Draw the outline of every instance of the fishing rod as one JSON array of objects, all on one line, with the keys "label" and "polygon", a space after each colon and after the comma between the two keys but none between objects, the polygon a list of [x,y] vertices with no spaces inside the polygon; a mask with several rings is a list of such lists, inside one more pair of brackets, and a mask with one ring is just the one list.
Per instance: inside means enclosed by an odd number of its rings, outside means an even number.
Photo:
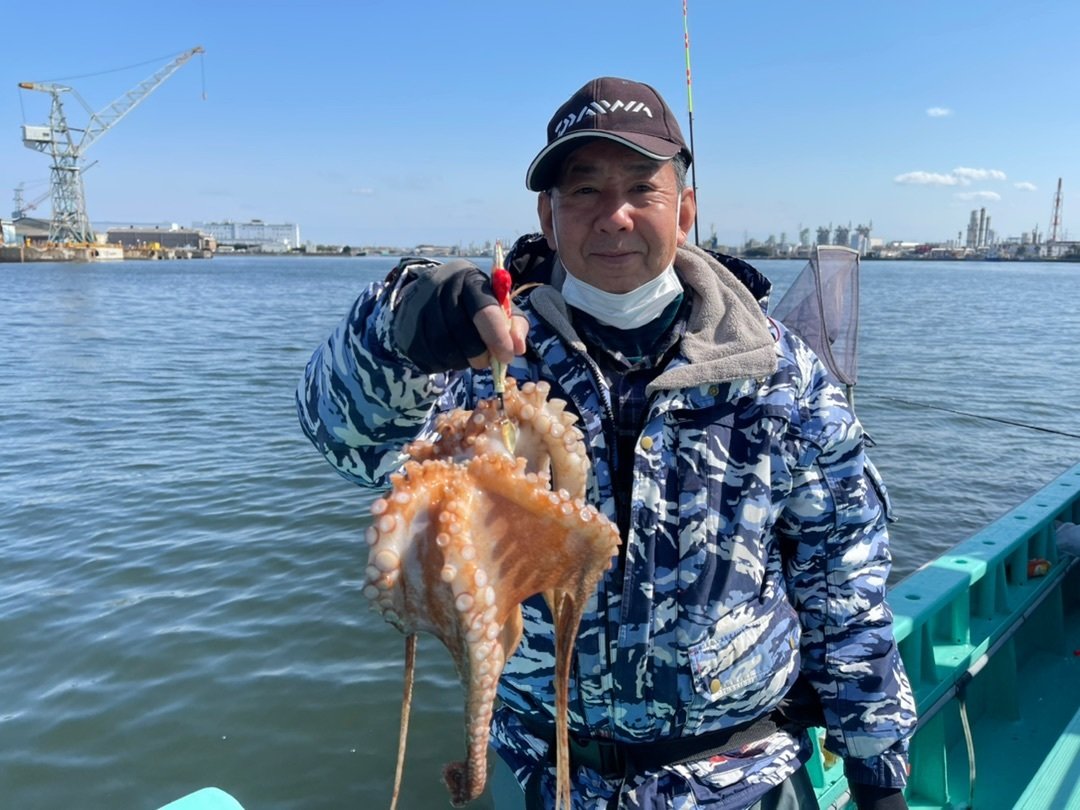
[{"label": "fishing rod", "polygon": [[[692,87],[690,43],[688,24],[688,0],[683,0],[682,4],[684,28],[684,44],[686,67],[686,75],[688,102],[689,130],[689,137],[691,156],[695,155],[694,146]],[[697,193],[696,176],[696,160],[692,160],[690,167],[692,189],[696,200]],[[699,233],[697,211],[695,206],[694,223],[694,245],[699,247]]]},{"label": "fishing rod", "polygon": [[1080,434],[1029,424],[1023,422],[967,412],[942,406],[938,406],[885,395],[876,395],[881,399],[912,406],[941,411],[971,418],[995,422],[1076,439],[1080,439]]}]

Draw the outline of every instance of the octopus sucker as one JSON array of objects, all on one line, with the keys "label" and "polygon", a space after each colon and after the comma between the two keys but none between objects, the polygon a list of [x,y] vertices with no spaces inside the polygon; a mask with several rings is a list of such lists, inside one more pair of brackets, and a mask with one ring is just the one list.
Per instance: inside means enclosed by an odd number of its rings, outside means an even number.
[{"label": "octopus sucker", "polygon": [[398,556],[392,551],[384,548],[377,553],[374,558],[374,563],[376,568],[385,573],[392,571],[397,569],[400,563]]},{"label": "octopus sucker", "polygon": [[[619,538],[616,526],[584,501],[589,465],[583,437],[564,401],[549,399],[548,383],[526,383],[520,388],[508,378],[504,395],[505,417],[493,401],[481,401],[473,411],[454,410],[436,418],[436,439],[411,442],[405,449],[407,459],[400,472],[390,476],[391,493],[372,504],[373,527],[368,529],[369,556],[363,591],[375,610],[406,635],[406,680],[392,808],[396,806],[401,782],[415,658],[415,634],[421,630],[437,636],[450,652],[465,691],[466,759],[446,765],[443,775],[455,807],[480,796],[487,780],[487,749],[495,690],[505,663],[517,647],[522,631],[521,601],[542,593],[554,617],[557,806],[570,807],[567,713],[572,650],[585,606],[618,550]],[[503,419],[511,420],[513,430],[503,431]]]},{"label": "octopus sucker", "polygon": [[455,606],[459,612],[468,613],[472,608],[474,604],[474,599],[469,593],[463,593],[458,595],[455,601]]}]

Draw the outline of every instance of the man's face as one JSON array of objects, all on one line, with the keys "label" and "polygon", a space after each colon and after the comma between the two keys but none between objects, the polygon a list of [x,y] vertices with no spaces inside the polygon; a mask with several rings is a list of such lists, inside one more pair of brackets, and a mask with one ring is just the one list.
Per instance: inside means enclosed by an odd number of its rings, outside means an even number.
[{"label": "man's face", "polygon": [[580,280],[611,293],[626,293],[659,276],[673,261],[677,247],[682,245],[694,220],[695,204],[692,188],[678,190],[675,171],[670,161],[656,162],[627,147],[599,138],[574,151],[563,163],[559,181],[550,194],[539,194],[538,210],[541,226],[549,246],[556,250],[566,269]]}]

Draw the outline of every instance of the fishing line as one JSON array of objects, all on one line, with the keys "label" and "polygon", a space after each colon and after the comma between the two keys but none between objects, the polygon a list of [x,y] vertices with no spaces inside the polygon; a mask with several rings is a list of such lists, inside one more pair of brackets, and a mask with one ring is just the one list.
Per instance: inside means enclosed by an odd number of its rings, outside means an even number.
[{"label": "fishing line", "polygon": [[[690,168],[692,189],[696,200],[697,195],[696,174],[696,154],[694,148],[694,135],[691,70],[690,41],[688,27],[688,0],[683,0],[684,43],[688,102],[689,130],[689,143],[692,160]],[[694,223],[694,240],[695,246],[699,246],[699,234],[697,208],[695,208]]]},{"label": "fishing line", "polygon": [[927,409],[941,411],[976,419],[990,421],[1052,434],[1064,436],[1069,438],[1080,439],[1080,434],[1034,425],[1012,420],[967,412],[942,406],[931,405],[927,403],[916,402],[900,398],[884,395],[876,395],[881,399]]}]

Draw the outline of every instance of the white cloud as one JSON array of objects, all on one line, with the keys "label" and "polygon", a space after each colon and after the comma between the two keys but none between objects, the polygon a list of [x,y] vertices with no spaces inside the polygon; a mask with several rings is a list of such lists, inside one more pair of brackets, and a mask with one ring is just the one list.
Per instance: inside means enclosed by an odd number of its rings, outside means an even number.
[{"label": "white cloud", "polygon": [[931,107],[926,110],[927,116],[934,118],[951,116],[953,112],[950,108],[942,107]]},{"label": "white cloud", "polygon": [[371,195],[375,193],[375,191],[373,188],[365,187],[352,188],[350,193],[354,195]]},{"label": "white cloud", "polygon": [[894,182],[901,184],[944,186],[970,186],[974,181],[987,180],[1003,180],[1007,179],[1005,172],[995,169],[988,169],[964,167],[958,167],[947,173],[929,172],[920,170],[902,174],[895,177]]},{"label": "white cloud", "polygon": [[894,178],[894,182],[901,184],[949,186],[957,185],[960,181],[954,176],[950,174],[944,174],[921,171],[914,171],[899,175]]},{"label": "white cloud", "polygon": [[982,200],[997,201],[1001,200],[1001,195],[996,192],[990,191],[977,191],[973,192],[959,192],[954,195],[956,199],[968,201],[973,200]]},{"label": "white cloud", "polygon": [[1033,183],[1026,181],[1022,181],[1014,183],[1014,187],[1020,190],[1025,191],[1037,191],[1037,186]]},{"label": "white cloud", "polygon": [[962,184],[967,185],[976,180],[1006,180],[1006,174],[1002,171],[994,169],[988,169],[961,167],[958,167],[952,170],[952,174],[957,177]]}]

